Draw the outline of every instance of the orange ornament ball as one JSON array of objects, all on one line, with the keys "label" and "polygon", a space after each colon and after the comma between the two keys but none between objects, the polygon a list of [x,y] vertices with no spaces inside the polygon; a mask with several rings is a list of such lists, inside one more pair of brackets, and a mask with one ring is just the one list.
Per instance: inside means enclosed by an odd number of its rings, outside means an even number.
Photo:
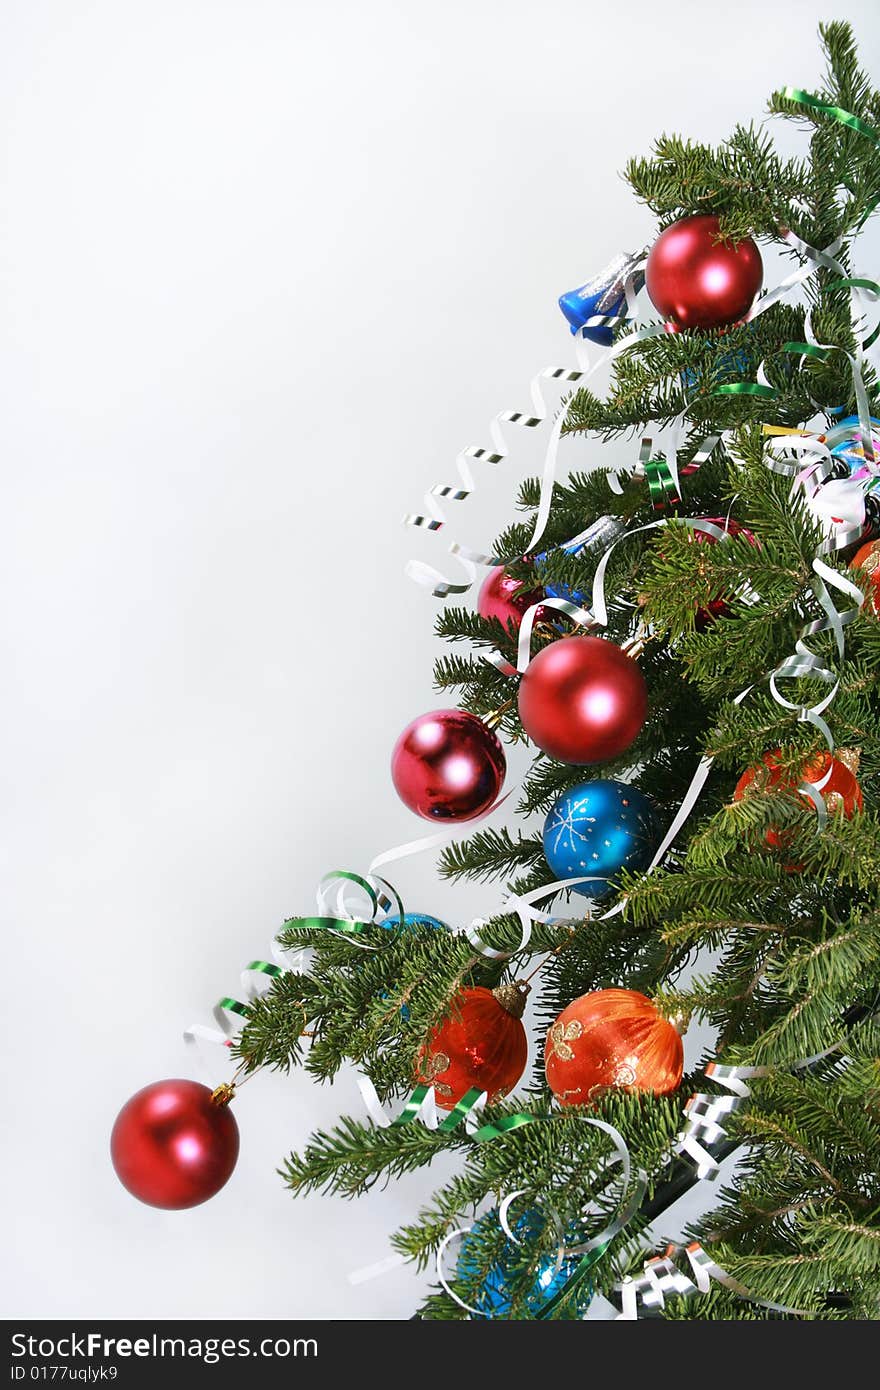
[{"label": "orange ornament ball", "polygon": [[[734,800],[739,801],[752,790],[761,792],[777,790],[796,793],[797,799],[807,808],[813,804],[805,793],[795,791],[800,781],[815,785],[822,784],[819,788],[829,814],[843,813],[848,819],[863,808],[863,796],[851,762],[857,766],[857,754],[848,750],[835,756],[823,751],[810,758],[803,767],[799,777],[792,777],[779,767],[780,752],[763,754],[762,762],[746,770],[740,778],[734,792]],[[784,848],[791,838],[790,834],[771,827],[766,833],[765,840],[768,846],[775,849]],[[789,866],[793,871],[799,866]]]},{"label": "orange ornament ball", "polygon": [[434,1031],[418,1054],[416,1080],[433,1086],[437,1105],[450,1111],[472,1087],[487,1092],[490,1103],[503,1098],[519,1081],[525,1069],[528,1053],[527,1037],[521,1019],[529,987],[521,983],[500,985],[495,990],[477,986],[462,990],[454,1001],[452,1012]]},{"label": "orange ornament ball", "polygon": [[644,1090],[657,1094],[669,1094],[680,1086],[683,1070],[683,1048],[680,1034],[649,998],[633,990],[610,988],[583,995],[565,1008],[548,1032],[545,1047],[545,1067],[548,1084],[561,1105],[587,1105],[606,1089]]},{"label": "orange ornament ball", "polygon": [[858,550],[850,563],[850,569],[861,570],[870,577],[871,585],[871,593],[869,599],[870,606],[875,614],[880,615],[880,540],[872,540],[864,545]]}]

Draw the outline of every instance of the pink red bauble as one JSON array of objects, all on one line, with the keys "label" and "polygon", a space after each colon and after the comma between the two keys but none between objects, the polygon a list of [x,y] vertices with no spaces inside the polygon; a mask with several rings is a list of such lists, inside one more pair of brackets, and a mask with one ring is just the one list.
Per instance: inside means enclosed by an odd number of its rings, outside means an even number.
[{"label": "pink red bauble", "polygon": [[503,1098],[518,1082],[525,1068],[528,1052],[527,1038],[521,1019],[528,986],[507,983],[492,990],[483,987],[463,988],[453,1003],[452,1012],[433,1033],[419,1053],[417,1064],[417,1081],[434,1086],[437,1105],[449,1111],[472,1088],[487,1092],[490,1103]]},{"label": "pink red bauble", "polygon": [[710,330],[734,324],[746,315],[761,287],[763,276],[762,260],[757,245],[748,237],[738,242],[718,241],[719,219],[711,214],[685,217],[664,230],[651,248],[645,270],[648,294],[657,310],[677,328]]},{"label": "pink red bauble", "polygon": [[683,1070],[683,1047],[679,1031],[663,1017],[650,999],[635,991],[612,988],[583,995],[566,1007],[548,1032],[545,1047],[545,1071],[550,1088],[562,1105],[588,1104],[610,1088],[649,1091],[659,1095],[675,1091],[680,1084]]},{"label": "pink red bauble", "polygon": [[[527,588],[523,581],[512,578],[501,565],[491,569],[484,580],[479,592],[477,607],[479,615],[485,619],[497,619],[506,630],[511,623],[517,631],[525,611],[544,597],[544,590],[539,587]],[[543,615],[540,609],[535,620],[540,621]]]},{"label": "pink red bauble", "polygon": [[473,819],[488,810],[500,791],[506,771],[506,760],[502,746],[496,734],[474,715],[456,708],[427,713],[413,720],[399,737],[392,754],[392,779],[399,796],[412,811],[426,819],[460,821]]},{"label": "pink red bauble", "polygon": [[518,699],[520,719],[525,732],[542,751],[561,762],[582,766],[599,763],[616,757],[631,745],[643,727],[647,710],[647,692],[644,678],[636,662],[615,644],[592,636],[571,636],[552,642],[534,657],[522,677]]},{"label": "pink red bauble", "polygon": [[[705,607],[698,607],[695,618],[695,624],[698,629],[702,630],[717,618],[729,614],[728,595],[718,595],[709,600]],[[707,517],[699,519],[715,526],[733,537],[744,535],[751,544],[758,546],[752,533],[732,517]],[[694,529],[691,534],[692,540],[697,543],[715,545],[718,539],[708,533]]]},{"label": "pink red bauble", "polygon": [[121,1108],[111,1134],[111,1159],[117,1175],[124,1187],[142,1202],[165,1209],[181,1209],[198,1205],[219,1192],[234,1171],[239,1151],[239,1130],[225,1098],[217,1098],[208,1087],[194,1081],[177,1079],[157,1082],[140,1090]]}]

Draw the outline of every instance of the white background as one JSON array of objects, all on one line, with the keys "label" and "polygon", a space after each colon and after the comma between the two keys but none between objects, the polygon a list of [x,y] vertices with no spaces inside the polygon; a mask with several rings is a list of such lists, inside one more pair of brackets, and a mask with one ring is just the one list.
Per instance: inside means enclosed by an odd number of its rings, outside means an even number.
[{"label": "white background", "polygon": [[[443,1170],[415,1175],[357,1202],[289,1198],[273,1169],[314,1128],[360,1106],[351,1077],[322,1090],[305,1078],[258,1077],[235,1104],[244,1140],[238,1170],[218,1199],[190,1212],[165,1214],[135,1203],[114,1180],[106,1147],[114,1114],[131,1091],[164,1075],[221,1076],[184,1048],[180,1031],[227,991],[287,915],[310,910],[316,878],[335,866],[364,868],[374,853],[422,830],[396,799],[387,776],[390,747],[405,721],[432,705],[433,601],[401,576],[407,556],[442,552],[398,523],[434,480],[453,481],[456,450],[486,438],[492,413],[529,405],[527,381],[539,367],[572,360],[556,297],[597,271],[617,250],[649,241],[652,223],[617,174],[664,129],[717,140],[785,82],[809,87],[817,81],[816,20],[846,14],[858,24],[868,70],[880,68],[880,35],[871,3],[571,3],[567,0],[307,5],[299,0],[128,0],[122,4],[5,0],[0,58],[1,200],[0,420],[3,484],[0,518],[4,1092],[5,1316],[409,1316],[422,1281],[407,1269],[353,1289],[345,1275],[388,1254],[387,1233],[414,1212]],[[493,892],[435,885],[430,855],[395,875],[410,905],[460,923],[494,904]],[[463,537],[480,545],[508,518],[513,486],[538,456],[525,447],[461,510]],[[573,457],[588,462],[598,445],[577,444]]]}]

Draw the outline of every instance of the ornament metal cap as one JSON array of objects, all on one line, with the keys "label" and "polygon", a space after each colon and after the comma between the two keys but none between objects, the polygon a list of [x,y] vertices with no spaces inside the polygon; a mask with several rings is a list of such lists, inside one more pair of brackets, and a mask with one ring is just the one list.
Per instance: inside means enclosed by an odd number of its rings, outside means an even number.
[{"label": "ornament metal cap", "polygon": [[679,1006],[678,1008],[666,1015],[666,1020],[676,1031],[680,1036],[684,1036],[690,1026],[691,1016],[691,1012]]},{"label": "ornament metal cap", "polygon": [[491,991],[496,1000],[514,1018],[521,1019],[524,1012],[527,997],[532,987],[524,980],[519,981],[502,983]]},{"label": "ornament metal cap", "polygon": [[217,1106],[224,1107],[228,1105],[235,1096],[235,1088],[232,1083],[222,1082],[212,1091],[211,1100]]},{"label": "ornament metal cap", "polygon": [[858,775],[861,753],[861,748],[839,748],[835,749],[834,756],[855,775]]}]

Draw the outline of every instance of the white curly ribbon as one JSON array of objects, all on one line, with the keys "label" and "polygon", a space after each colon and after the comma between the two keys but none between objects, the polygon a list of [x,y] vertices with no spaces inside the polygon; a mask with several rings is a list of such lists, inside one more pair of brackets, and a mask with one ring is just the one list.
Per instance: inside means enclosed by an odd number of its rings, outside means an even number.
[{"label": "white curly ribbon", "polygon": [[[695,1241],[684,1247],[672,1245],[661,1255],[653,1257],[645,1263],[642,1275],[634,1279],[628,1278],[617,1286],[623,1308],[616,1320],[638,1320],[640,1306],[658,1313],[664,1308],[668,1296],[691,1297],[708,1293],[713,1280],[744,1300],[783,1315],[811,1318],[810,1312],[757,1297],[726,1271]],[[685,1256],[691,1269],[689,1273],[675,1262]]]},{"label": "white curly ribbon", "polygon": [[[436,533],[449,523],[438,501],[465,501],[477,487],[470,464],[472,460],[497,465],[506,459],[510,452],[501,426],[515,425],[533,430],[544,425],[550,415],[541,383],[579,387],[600,368],[642,342],[666,332],[664,323],[636,328],[599,353],[591,361],[583,331],[595,325],[610,326],[638,320],[636,283],[644,256],[625,257],[630,268],[625,280],[626,313],[619,316],[595,315],[575,336],[576,368],[550,366],[533,377],[530,387],[532,412],[504,411],[494,417],[489,428],[491,447],[470,445],[457,456],[458,483],[435,483],[425,496],[425,512],[406,514],[404,523]],[[439,598],[466,593],[476,581],[477,567],[504,564],[506,558],[470,548],[454,540],[447,548],[464,572],[464,579],[458,582],[422,561],[412,560],[405,565],[408,576]],[[524,553],[532,552],[541,538],[549,518],[560,443],[569,408],[568,402],[556,415],[544,453],[539,498],[532,534]]]},{"label": "white curly ribbon", "polygon": [[[713,1280],[744,1300],[786,1316],[813,1317],[812,1313],[756,1296],[712,1259],[699,1242],[695,1241],[684,1247],[672,1245],[646,1262],[641,1276],[624,1280],[616,1286],[623,1307],[617,1319],[632,1320],[638,1318],[640,1306],[657,1313],[662,1310],[669,1295],[691,1297],[708,1293]],[[697,1181],[714,1181],[720,1174],[720,1162],[712,1151],[726,1136],[724,1123],[730,1115],[745,1106],[751,1095],[748,1080],[770,1075],[773,1069],[766,1067],[727,1066],[713,1061],[705,1069],[705,1075],[726,1089],[727,1095],[696,1093],[685,1105],[685,1127],[679,1135],[671,1157],[688,1157],[694,1163]],[[795,1073],[810,1069],[819,1062],[842,1051],[843,1043],[838,1043],[822,1052],[789,1064],[785,1070]],[[682,1256],[686,1257],[691,1271],[682,1270],[680,1262]]]}]

